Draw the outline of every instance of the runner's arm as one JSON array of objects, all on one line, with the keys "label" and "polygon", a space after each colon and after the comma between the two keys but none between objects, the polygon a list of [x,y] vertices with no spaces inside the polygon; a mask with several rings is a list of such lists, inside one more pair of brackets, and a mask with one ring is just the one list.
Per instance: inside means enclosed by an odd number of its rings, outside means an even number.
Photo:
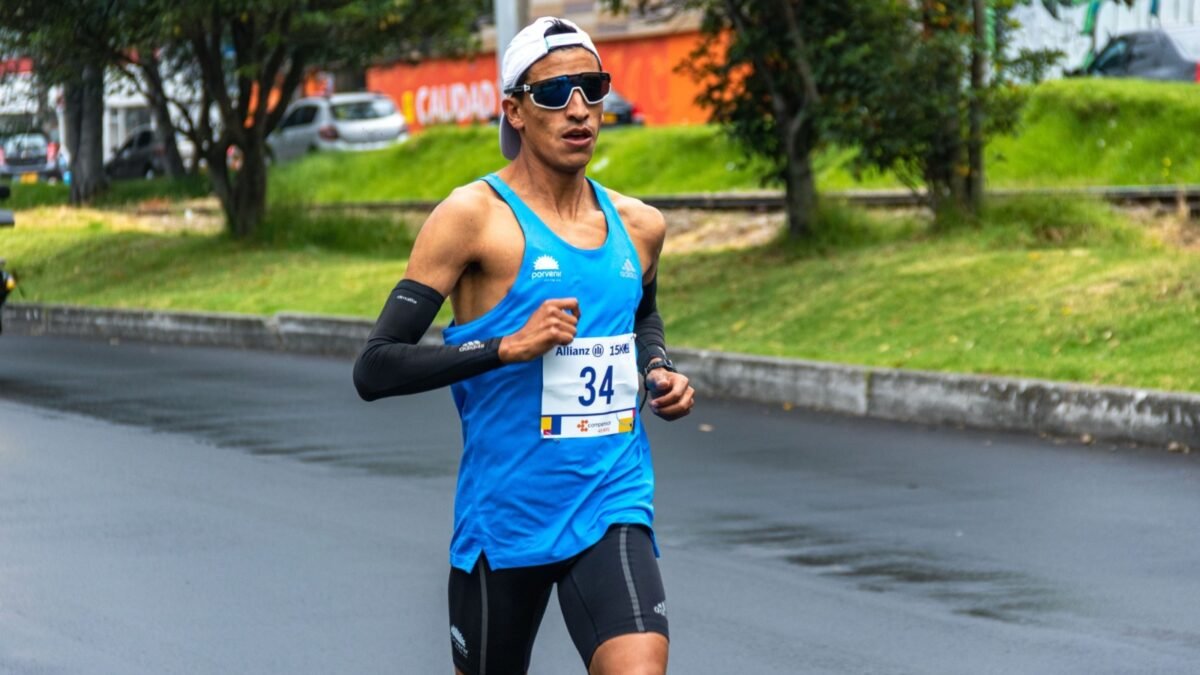
[{"label": "runner's arm", "polygon": [[621,198],[621,216],[627,223],[641,259],[649,262],[643,274],[643,296],[635,315],[635,332],[637,336],[639,367],[645,374],[650,406],[656,415],[669,421],[678,419],[690,413],[695,401],[695,392],[686,375],[662,369],[656,369],[647,373],[646,368],[657,360],[667,359],[663,321],[657,310],[656,299],[658,266],[666,236],[666,222],[661,212],[635,199]]},{"label": "runner's arm", "polygon": [[666,358],[665,333],[664,323],[657,309],[656,300],[657,276],[647,284],[643,286],[642,298],[635,314],[634,330],[636,338],[639,372],[644,372],[647,365],[656,358]]},{"label": "runner's arm", "polygon": [[432,212],[417,236],[404,278],[391,293],[354,367],[354,383],[360,396],[368,402],[383,397],[417,393],[442,387],[501,366],[498,338],[455,346],[418,344],[468,265],[480,256],[471,243],[479,240],[486,207],[479,197],[480,191],[460,187]]},{"label": "runner's arm", "polygon": [[657,277],[658,265],[666,235],[666,222],[661,212],[635,199],[619,197],[619,201],[626,207],[622,216],[630,226],[630,232],[638,250],[639,258],[649,263],[643,273],[642,298],[636,311],[634,329],[638,351],[638,364],[640,373],[654,360],[667,358],[664,322],[657,308]]},{"label": "runner's arm", "polygon": [[444,296],[434,289],[412,279],[404,279],[397,284],[384,307],[370,336],[354,367],[354,383],[361,398],[368,401],[390,396],[418,393],[442,387],[502,366],[499,354],[500,337],[481,342],[475,341],[453,346],[416,344],[432,323],[445,300]]}]

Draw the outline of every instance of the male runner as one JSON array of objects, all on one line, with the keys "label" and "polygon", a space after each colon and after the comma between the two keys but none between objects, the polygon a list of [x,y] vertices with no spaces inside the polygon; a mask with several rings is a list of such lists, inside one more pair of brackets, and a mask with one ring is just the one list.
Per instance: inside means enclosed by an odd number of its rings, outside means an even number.
[{"label": "male runner", "polygon": [[[594,150],[609,79],[591,39],[570,21],[542,18],[518,33],[506,50],[502,69],[504,94],[499,144],[509,166],[455,191],[432,212],[417,238],[405,277],[392,292],[354,369],[355,385],[365,400],[450,386],[462,421],[464,445],[456,495],[449,587],[451,652],[457,672],[463,675],[516,675],[527,672],[535,635],[554,586],[571,637],[591,675],[665,673],[668,653],[667,608],[651,528],[654,483],[649,448],[638,407],[639,371],[646,379],[650,410],[670,421],[688,414],[694,403],[694,391],[667,359],[662,322],[655,305],[657,263],[665,235],[665,221],[657,209],[605,189],[584,176]],[[416,345],[449,295],[455,320],[444,332],[445,346]]]}]

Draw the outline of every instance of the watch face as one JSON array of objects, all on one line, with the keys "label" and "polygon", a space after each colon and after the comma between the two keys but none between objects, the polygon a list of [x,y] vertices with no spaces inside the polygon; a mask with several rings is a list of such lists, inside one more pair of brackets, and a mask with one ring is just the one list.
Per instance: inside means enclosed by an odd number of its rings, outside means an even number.
[{"label": "watch face", "polygon": [[648,373],[653,370],[661,368],[669,371],[670,372],[677,372],[672,361],[666,358],[660,358],[645,368],[645,373]]}]

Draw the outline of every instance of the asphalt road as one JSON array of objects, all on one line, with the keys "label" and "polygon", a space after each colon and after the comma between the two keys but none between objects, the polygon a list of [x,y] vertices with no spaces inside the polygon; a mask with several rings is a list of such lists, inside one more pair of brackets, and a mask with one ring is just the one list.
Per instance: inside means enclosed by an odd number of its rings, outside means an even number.
[{"label": "asphalt road", "polygon": [[[450,673],[445,604],[446,557],[459,436],[449,392],[364,404],[353,394],[347,361],[294,355],[0,336],[0,673],[414,673]],[[672,629],[671,672],[687,675],[758,673],[1192,673],[1200,671],[1200,458],[1147,449],[1066,443],[1029,437],[916,427],[705,399],[691,418],[674,424],[650,422],[659,486],[657,523]],[[535,650],[532,674],[582,673],[582,668],[552,604]]]}]

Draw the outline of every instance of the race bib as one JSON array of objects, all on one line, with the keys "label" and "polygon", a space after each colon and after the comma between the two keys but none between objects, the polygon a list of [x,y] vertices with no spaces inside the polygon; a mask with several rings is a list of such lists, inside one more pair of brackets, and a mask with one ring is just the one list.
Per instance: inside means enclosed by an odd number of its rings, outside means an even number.
[{"label": "race bib", "polygon": [[543,438],[580,438],[632,432],[639,384],[633,333],[618,336],[594,338],[578,338],[568,345],[558,346],[543,356],[543,384],[541,400],[541,432]]}]

